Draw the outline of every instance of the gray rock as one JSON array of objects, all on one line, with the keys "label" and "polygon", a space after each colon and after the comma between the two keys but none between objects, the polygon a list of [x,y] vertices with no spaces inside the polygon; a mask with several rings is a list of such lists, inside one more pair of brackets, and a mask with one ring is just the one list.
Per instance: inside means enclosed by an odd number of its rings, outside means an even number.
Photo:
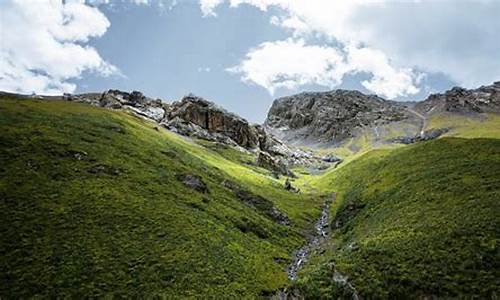
[{"label": "gray rock", "polygon": [[406,119],[411,115],[402,106],[373,95],[366,95],[358,91],[336,90],[329,92],[323,92],[303,93],[275,100],[268,114],[265,125],[280,138],[290,142],[319,143],[332,143],[341,141],[353,135],[356,128],[379,125]]},{"label": "gray rock", "polygon": [[[195,125],[209,133],[205,137],[211,137],[215,136],[217,140],[222,136],[226,137],[230,139],[240,146],[247,149],[256,149],[259,145],[259,137],[257,129],[251,125],[244,119],[219,107],[213,103],[201,98],[190,95],[183,98],[181,101],[172,103],[168,118],[170,120],[177,118],[186,123],[190,123]],[[171,128],[176,125],[170,124]]]},{"label": "gray rock", "polygon": [[390,141],[395,143],[408,144],[435,139],[448,132],[450,130],[447,128],[437,128],[429,130],[428,130],[419,135],[398,137],[391,140]]},{"label": "gray rock", "polygon": [[165,111],[162,107],[158,106],[149,106],[135,107],[127,105],[123,107],[129,110],[130,110],[138,115],[140,115],[157,122],[161,121],[164,117],[165,113]]},{"label": "gray rock", "polygon": [[269,153],[262,151],[258,154],[257,165],[264,168],[281,175],[291,176],[295,175],[290,171],[285,163],[278,158],[271,156]]},{"label": "gray rock", "polygon": [[208,193],[209,191],[206,185],[200,176],[191,174],[180,174],[175,177],[186,186],[197,191],[201,193]]},{"label": "gray rock", "polygon": [[342,161],[342,159],[337,156],[333,154],[328,154],[324,156],[321,159],[322,161],[332,163]]},{"label": "gray rock", "polygon": [[495,82],[494,84],[486,86],[482,86],[476,89],[466,89],[458,87],[455,87],[449,90],[444,93],[432,94],[424,101],[420,102],[415,105],[415,109],[421,113],[431,115],[445,112],[458,113],[473,113],[496,112],[500,112],[500,82]]}]

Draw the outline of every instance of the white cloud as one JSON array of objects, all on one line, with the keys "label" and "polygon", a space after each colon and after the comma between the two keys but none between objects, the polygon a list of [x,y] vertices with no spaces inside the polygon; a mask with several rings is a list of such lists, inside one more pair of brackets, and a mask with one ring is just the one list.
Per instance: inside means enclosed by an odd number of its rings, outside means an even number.
[{"label": "white cloud", "polygon": [[290,39],[285,41],[267,42],[262,44],[248,53],[244,61],[239,65],[228,70],[235,73],[242,73],[244,81],[254,83],[264,87],[269,90],[271,94],[278,88],[294,89],[301,85],[312,83],[328,86],[337,86],[343,77],[343,58],[341,53],[335,49],[326,47],[314,46],[306,46],[302,40],[295,41]]},{"label": "white cloud", "polygon": [[410,69],[401,69],[397,70],[392,67],[386,57],[381,52],[366,48],[358,48],[352,47],[339,50],[332,47],[305,44],[304,40],[290,39],[284,41],[266,42],[256,48],[251,49],[243,61],[237,66],[229,69],[230,72],[241,74],[244,81],[257,84],[265,88],[272,94],[279,88],[294,90],[303,85],[316,84],[333,88],[341,84],[344,76],[362,72],[372,74],[373,78],[362,83],[368,90],[392,99],[398,96],[417,93],[418,89],[414,85],[414,72]]},{"label": "white cloud", "polygon": [[200,2],[200,7],[202,12],[204,16],[216,16],[215,9],[218,6],[223,3],[224,3],[224,0],[203,0],[201,1]]},{"label": "white cloud", "polygon": [[117,68],[103,60],[95,49],[85,45],[89,38],[103,36],[110,24],[106,17],[96,8],[88,6],[80,1],[69,1],[65,4],[58,0],[7,0],[0,3],[2,17],[0,21],[2,41],[0,47],[0,90],[24,93],[55,94],[74,91],[77,86],[69,81],[77,78],[85,71],[95,72],[105,76],[118,73]]},{"label": "white cloud", "polygon": [[347,60],[349,72],[357,73],[362,72],[371,74],[373,77],[369,80],[362,81],[362,85],[368,90],[391,99],[403,96],[416,94],[420,91],[415,85],[419,83],[421,75],[415,72],[410,68],[399,68],[393,67],[384,53],[380,51],[365,47],[360,48],[351,46],[347,50]]},{"label": "white cloud", "polygon": [[[289,30],[295,39],[317,40],[318,34],[326,44],[337,44],[336,49],[345,52],[352,69],[367,73],[373,77],[361,83],[369,90],[390,97],[394,97],[415,94],[421,74],[411,70],[417,69],[421,72],[434,73],[442,73],[458,83],[467,87],[489,83],[500,78],[500,19],[498,15],[500,8],[500,1],[481,0],[473,1],[458,1],[450,0],[436,1],[414,0],[403,1],[387,0],[351,0],[347,1],[325,0],[221,0],[205,6],[205,15],[215,14],[215,8],[223,3],[229,3],[233,8],[243,4],[251,5],[265,11],[272,6],[280,9],[271,19],[271,23]],[[199,0],[202,7],[207,0]]]}]

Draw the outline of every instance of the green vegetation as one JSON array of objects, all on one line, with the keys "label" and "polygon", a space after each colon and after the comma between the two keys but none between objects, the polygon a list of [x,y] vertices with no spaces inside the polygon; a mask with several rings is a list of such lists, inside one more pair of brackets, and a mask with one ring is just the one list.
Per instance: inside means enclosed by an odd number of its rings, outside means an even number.
[{"label": "green vegetation", "polygon": [[331,242],[322,256],[316,256],[302,272],[302,276],[297,286],[305,296],[312,298],[323,297],[328,298],[347,294],[346,289],[332,281],[334,270],[349,276],[351,282],[361,295],[367,298],[383,298],[426,297],[493,298],[500,293],[500,140],[490,139],[472,139],[444,138],[393,150],[374,150],[324,176],[314,183],[318,189],[337,191],[337,200],[332,207],[333,221],[338,227]]},{"label": "green vegetation", "polygon": [[[240,151],[221,144],[184,138],[130,114],[70,102],[4,98],[0,102],[0,299],[42,297],[54,298],[107,297],[150,298],[160,297],[255,298],[271,295],[278,289],[291,284],[283,270],[291,261],[292,252],[301,246],[319,214],[324,197],[336,191],[337,197],[331,208],[331,221],[336,227],[332,240],[313,256],[300,274],[294,288],[308,298],[349,298],[351,291],[331,279],[336,271],[345,275],[363,298],[421,298],[437,296],[444,298],[493,298],[500,295],[500,141],[500,116],[490,115],[480,118],[441,116],[429,119],[428,128],[452,128],[445,138],[404,146],[387,145],[369,130],[332,151],[347,159],[336,168],[312,177],[304,167],[294,169],[299,176],[293,184],[301,189],[301,194],[283,190],[283,179],[274,179],[268,171],[256,166],[254,153]],[[209,192],[199,192],[181,182],[178,175],[197,175],[207,186]],[[382,126],[377,135],[392,137],[417,128],[411,124],[406,127]],[[268,214],[273,206],[290,218],[290,226],[281,225]],[[244,191],[245,197],[256,196],[253,207],[236,191]]]},{"label": "green vegetation", "polygon": [[[320,199],[310,195],[289,193],[282,188],[282,182],[271,178],[265,170],[239,163],[241,158],[251,159],[226,150],[226,156],[159,128],[154,124],[122,112],[116,112],[71,102],[0,99],[0,253],[0,298],[57,297],[92,297],[113,296],[138,298],[159,296],[254,297],[281,287],[289,283],[283,268],[290,260],[291,252],[304,242],[303,234],[319,213]],[[290,218],[291,226],[280,225],[262,212],[246,204],[224,185],[227,180],[270,201]],[[209,193],[196,192],[175,178],[180,174],[199,175],[208,187]]]},{"label": "green vegetation", "polygon": [[431,117],[427,129],[436,128],[450,128],[451,130],[447,134],[447,136],[470,138],[493,138],[500,139],[500,114],[483,114],[474,116],[470,115],[444,114]]}]

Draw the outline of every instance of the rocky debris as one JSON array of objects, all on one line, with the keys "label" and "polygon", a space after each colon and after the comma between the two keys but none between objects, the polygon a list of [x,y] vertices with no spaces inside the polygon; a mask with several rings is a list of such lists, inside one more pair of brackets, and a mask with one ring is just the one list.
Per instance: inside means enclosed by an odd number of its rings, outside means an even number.
[{"label": "rocky debris", "polygon": [[408,144],[435,139],[448,132],[450,130],[447,128],[435,128],[437,129],[433,129],[425,131],[419,135],[402,137],[398,137],[391,140],[389,141],[395,143]]},{"label": "rocky debris", "polygon": [[171,131],[185,136],[193,137],[201,139],[225,144],[237,147],[239,145],[227,136],[221,133],[212,133],[198,125],[187,121],[179,117],[175,117],[172,119],[167,121],[160,124]]},{"label": "rocky debris", "polygon": [[267,152],[272,156],[279,159],[289,166],[298,165],[310,165],[319,162],[319,158],[314,156],[312,151],[307,151],[297,148],[292,147],[287,145],[265,130],[261,125],[257,127],[264,132],[260,135],[265,138],[261,140],[260,145],[261,150]]},{"label": "rocky debris", "polygon": [[490,85],[486,86],[482,86],[476,89],[467,89],[459,87],[455,87],[443,93],[433,94],[423,101],[415,104],[414,109],[424,114],[437,114],[445,112],[458,113],[475,113],[500,112],[500,80]]},{"label": "rocky debris", "polygon": [[201,193],[208,193],[209,191],[206,185],[200,176],[191,174],[180,174],[175,177],[186,186],[197,191]]},{"label": "rocky debris", "polygon": [[337,156],[333,154],[328,154],[321,157],[321,159],[322,161],[330,163],[333,163],[342,161],[342,159]]},{"label": "rocky debris", "polygon": [[355,129],[370,126],[375,126],[406,119],[414,116],[406,111],[405,107],[373,95],[366,95],[358,91],[339,90],[328,92],[315,92],[303,93],[275,100],[268,114],[265,125],[270,131],[286,141],[320,143],[332,143],[341,141],[346,138],[353,136]]},{"label": "rocky debris", "polygon": [[279,210],[275,207],[273,206],[270,211],[269,214],[269,216],[279,224],[287,226],[290,225],[290,221],[287,215]]},{"label": "rocky debris", "polygon": [[255,208],[279,224],[284,225],[289,225],[290,221],[287,215],[279,210],[274,206],[272,202],[260,196],[254,194],[245,190],[240,189],[236,191],[236,196],[246,204]]},{"label": "rocky debris", "polygon": [[257,165],[264,168],[276,173],[276,174],[294,177],[294,174],[288,168],[288,167],[280,158],[271,156],[269,153],[261,151],[258,156],[257,161]]},{"label": "rocky debris", "polygon": [[109,90],[101,94],[93,93],[76,95],[64,94],[63,99],[68,101],[81,102],[90,104],[96,106],[118,109],[130,110],[136,114],[158,122],[160,122],[165,116],[168,106],[158,99],[154,100],[144,96],[141,92],[135,91],[129,93],[118,90]]}]

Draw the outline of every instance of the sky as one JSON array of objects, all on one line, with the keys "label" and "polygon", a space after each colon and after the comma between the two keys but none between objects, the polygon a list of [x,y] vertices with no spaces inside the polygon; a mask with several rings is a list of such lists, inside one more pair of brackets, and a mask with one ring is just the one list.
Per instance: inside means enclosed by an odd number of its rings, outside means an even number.
[{"label": "sky", "polygon": [[170,101],[178,100],[190,93],[206,98],[254,122],[262,122],[274,98],[306,91],[325,91],[339,88],[354,89],[393,100],[406,101],[422,100],[431,93],[441,92],[455,86],[473,88],[500,80],[500,1],[488,0],[235,0],[0,0],[0,90],[12,92],[46,94],[79,93],[111,89],[138,90],[150,97]]}]

